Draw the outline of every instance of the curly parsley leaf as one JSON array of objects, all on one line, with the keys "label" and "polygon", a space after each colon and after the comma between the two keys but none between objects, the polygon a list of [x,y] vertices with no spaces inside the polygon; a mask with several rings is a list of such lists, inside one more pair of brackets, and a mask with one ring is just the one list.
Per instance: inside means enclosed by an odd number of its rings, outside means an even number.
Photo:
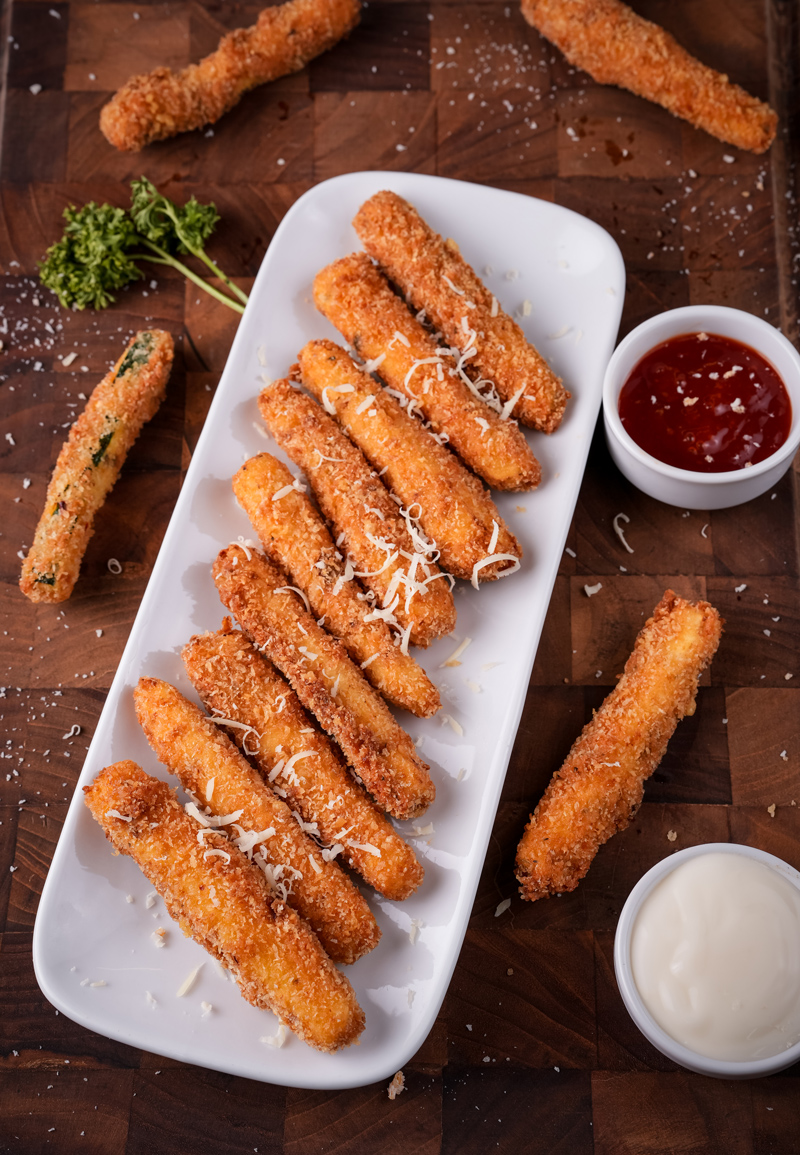
[{"label": "curly parsley leaf", "polygon": [[66,207],[63,215],[67,222],[63,238],[50,247],[39,266],[42,283],[56,293],[62,306],[83,309],[89,306],[98,309],[105,308],[115,300],[115,292],[144,275],[127,251],[139,241],[135,228],[126,211],[107,204],[99,206],[91,202],[81,209]]}]

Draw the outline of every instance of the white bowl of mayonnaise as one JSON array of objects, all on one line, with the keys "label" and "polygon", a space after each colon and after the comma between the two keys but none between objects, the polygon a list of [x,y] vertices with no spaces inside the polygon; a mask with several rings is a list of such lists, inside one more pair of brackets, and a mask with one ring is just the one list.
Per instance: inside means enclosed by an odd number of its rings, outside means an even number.
[{"label": "white bowl of mayonnaise", "polygon": [[616,932],[614,957],[616,977],[625,1006],[639,1029],[658,1050],[680,1065],[698,1073],[721,1078],[751,1078],[771,1074],[800,1061],[800,873],[785,862],[761,850],[740,844],[709,843],[682,850],[656,864],[634,887],[623,908]]}]

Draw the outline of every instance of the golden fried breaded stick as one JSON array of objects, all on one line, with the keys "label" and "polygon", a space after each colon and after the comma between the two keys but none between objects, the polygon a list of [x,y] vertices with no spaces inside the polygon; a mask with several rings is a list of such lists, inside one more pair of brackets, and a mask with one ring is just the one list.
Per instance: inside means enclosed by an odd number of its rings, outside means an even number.
[{"label": "golden fried breaded stick", "polygon": [[44,509],[36,530],[34,541],[22,566],[20,589],[34,602],[60,602],[69,598],[77,581],[83,556],[93,532],[93,520],[116,481],[127,455],[145,423],[154,416],[163,399],[173,359],[173,339],[167,331],[145,329],[133,337],[115,366],[94,389],[84,410],[73,425],[60,452],[47,490]]},{"label": "golden fried breaded stick", "polygon": [[461,255],[456,243],[435,233],[410,203],[387,189],[374,195],[360,207],[353,223],[363,245],[416,310],[422,310],[464,361],[464,371],[492,382],[504,404],[503,413],[539,430],[551,434],[560,424],[569,395],[560,380],[513,319],[507,315]]},{"label": "golden fried breaded stick", "polygon": [[367,882],[388,899],[403,900],[422,882],[423,870],[414,853],[355,782],[329,741],[313,724],[293,691],[267,660],[241,632],[230,628],[229,619],[221,631],[193,637],[181,654],[188,674],[207,709],[240,725],[229,733],[276,789],[283,792],[290,807],[300,813],[305,823],[316,825],[319,838],[330,847],[322,856],[333,857],[340,853]]},{"label": "golden fried breaded stick", "polygon": [[401,820],[421,815],[436,795],[426,764],[418,757],[413,741],[396,722],[384,702],[350,660],[340,643],[326,633],[306,610],[298,595],[288,589],[286,576],[258,551],[246,551],[241,546],[230,546],[220,551],[212,571],[221,599],[253,641],[288,679],[304,706],[314,714],[324,729],[334,737],[355,773],[383,809]]},{"label": "golden fried breaded stick", "polygon": [[364,672],[368,681],[388,700],[420,716],[431,716],[441,705],[439,693],[410,654],[395,643],[387,622],[373,616],[373,609],[356,580],[347,579],[348,570],[324,522],[304,493],[298,492],[289,469],[269,454],[263,453],[245,463],[233,478],[233,490],[256,530],[268,556],[289,574],[295,585],[305,593],[314,612],[329,631],[339,638],[352,659]]},{"label": "golden fried breaded stick", "polygon": [[529,821],[518,848],[516,864],[522,897],[530,900],[574,890],[586,874],[600,846],[630,823],[642,800],[644,782],[657,767],[680,718],[694,713],[698,678],[717,650],[723,624],[717,611],[706,602],[690,603],[668,589],[638,636],[620,680],[574,744],[561,769],[554,776]]},{"label": "golden fried breaded stick", "polygon": [[320,399],[326,400],[341,425],[408,510],[419,509],[419,524],[440,552],[441,565],[453,575],[474,582],[491,580],[517,571],[522,552],[481,482],[398,405],[394,398],[384,390],[335,343],[323,340],[309,342],[299,354],[299,366],[303,384]]},{"label": "golden fried breaded stick", "polygon": [[169,912],[181,928],[230,971],[246,1000],[257,1007],[275,1012],[304,1041],[321,1051],[334,1051],[355,1041],[364,1029],[364,1015],[346,978],[336,970],[307,924],[292,909],[272,896],[262,873],[223,835],[203,829],[178,803],[173,789],[146,773],[133,761],[122,761],[104,768],[91,785],[84,788],[86,804],[116,851],[131,856],[161,896]]},{"label": "golden fried breaded stick", "polygon": [[722,141],[760,154],[769,148],[775,136],[778,116],[769,106],[689,54],[671,35],[658,25],[644,19],[618,0],[521,0],[523,18],[563,52],[569,62],[587,72],[597,83],[617,85],[657,104]]},{"label": "golden fried breaded stick", "polygon": [[213,123],[238,103],[243,94],[255,87],[301,69],[313,58],[329,49],[353,29],[360,18],[360,0],[291,0],[281,5],[264,9],[253,27],[236,30],[223,37],[215,53],[175,74],[166,66],[130,79],[101,110],[99,127],[109,142],[119,150],[139,151],[149,143]]},{"label": "golden fried breaded stick", "polygon": [[181,785],[218,819],[222,818],[231,837],[260,867],[262,859],[280,897],[296,909],[316,933],[329,956],[336,962],[351,963],[376,946],[381,934],[365,900],[335,862],[323,860],[319,847],[304,833],[286,803],[279,799],[218,726],[170,684],[153,678],[141,678],[134,692],[136,713],[146,737],[160,761],[179,778]]},{"label": "golden fried breaded stick", "polygon": [[453,631],[457,617],[449,581],[430,558],[437,552],[417,532],[412,539],[413,520],[404,521],[396,504],[357,447],[346,437],[337,424],[316,402],[282,379],[267,386],[259,395],[259,410],[274,439],[309,479],[320,508],[342,544],[342,549],[357,568],[356,576],[378,596],[374,606],[390,610],[415,645],[426,646],[436,638]]},{"label": "golden fried breaded stick", "polygon": [[314,280],[314,298],[317,308],[330,320],[363,359],[371,362],[389,386],[409,398],[408,413],[418,408],[436,434],[444,435],[466,464],[494,488],[515,490],[535,488],[541,479],[541,469],[516,422],[501,417],[478,393],[475,386],[462,369],[463,356],[455,359],[422,326],[363,252],[336,261],[319,272]]}]

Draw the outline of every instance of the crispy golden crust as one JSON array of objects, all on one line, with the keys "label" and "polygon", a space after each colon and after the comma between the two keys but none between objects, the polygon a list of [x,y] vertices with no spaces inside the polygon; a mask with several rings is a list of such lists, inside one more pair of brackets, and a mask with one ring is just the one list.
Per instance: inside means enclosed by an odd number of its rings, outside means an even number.
[{"label": "crispy golden crust", "polygon": [[535,488],[541,478],[540,467],[515,421],[504,420],[473,391],[458,372],[453,357],[442,348],[409,311],[365,253],[357,253],[335,262],[319,272],[314,280],[314,299],[318,309],[334,324],[364,360],[379,360],[378,373],[391,388],[404,394],[414,403],[407,408],[419,410],[436,433],[444,434],[466,464],[494,488],[515,490]]},{"label": "crispy golden crust", "polygon": [[100,127],[109,142],[120,150],[138,151],[151,142],[214,123],[250,89],[301,69],[313,58],[331,48],[355,27],[360,17],[360,0],[290,0],[282,5],[264,9],[253,27],[236,30],[223,37],[216,52],[176,73],[165,67],[131,78],[100,111]]},{"label": "crispy golden crust", "polygon": [[314,714],[324,729],[335,738],[356,774],[384,810],[401,820],[421,815],[436,795],[426,764],[417,756],[413,741],[397,724],[383,700],[372,689],[349,658],[340,643],[325,632],[305,609],[299,596],[287,589],[287,577],[256,550],[248,558],[241,546],[223,548],[214,563],[214,579],[221,598],[254,643],[262,649],[288,680],[305,707]]},{"label": "crispy golden crust", "polygon": [[644,781],[653,773],[680,718],[694,713],[698,678],[717,650],[723,624],[717,611],[706,602],[689,603],[668,589],[638,636],[621,679],[574,744],[564,764],[554,776],[528,824],[518,848],[516,865],[522,896],[530,900],[575,889],[588,870],[600,846],[630,823],[642,800]]},{"label": "crispy golden crust", "polygon": [[60,602],[69,598],[77,581],[83,556],[93,532],[93,520],[117,479],[129,451],[144,424],[156,413],[163,399],[173,359],[173,338],[162,330],[144,330],[133,337],[115,366],[94,389],[84,410],[73,425],[60,453],[47,490],[44,508],[36,530],[34,541],[22,566],[20,589],[30,600],[38,602]]},{"label": "crispy golden crust", "polygon": [[277,882],[289,890],[281,895],[311,925],[331,959],[350,964],[376,946],[381,933],[363,897],[335,862],[325,862],[316,845],[300,828],[289,807],[273,793],[261,776],[242,756],[223,731],[169,684],[154,678],[141,678],[134,693],[137,717],[157,757],[180,779],[181,785],[216,816],[227,816],[241,811],[240,816],[226,825],[232,839],[244,832],[273,831],[255,844],[253,856],[285,870]]},{"label": "crispy golden crust", "polygon": [[[123,761],[106,767],[85,790],[85,802],[117,852],[131,856],[164,900],[169,912],[182,929],[231,971],[245,999],[256,1007],[273,1011],[309,1044],[323,1051],[334,1051],[355,1041],[363,1030],[364,1016],[347,979],[336,970],[307,924],[289,907],[271,897],[261,872],[225,837],[212,831],[198,843],[199,824],[185,813],[168,785],[145,774],[135,762]],[[224,853],[209,856],[209,849]]]},{"label": "crispy golden crust", "polygon": [[414,891],[423,879],[423,869],[409,847],[351,777],[328,739],[316,728],[289,686],[241,632],[225,627],[218,632],[193,637],[182,653],[187,672],[207,709],[252,729],[230,729],[230,736],[250,756],[263,775],[285,792],[288,805],[299,812],[306,823],[316,824],[320,839],[330,847],[340,846],[342,857],[387,899],[402,900]]},{"label": "crispy golden crust", "polygon": [[[437,545],[442,566],[454,576],[470,580],[476,565],[488,556],[496,525],[497,535],[494,551],[502,559],[477,571],[478,581],[494,580],[510,568],[506,554],[518,560],[523,553],[480,481],[401,409],[393,397],[383,390],[335,342],[310,341],[298,355],[303,384],[320,399],[325,393],[339,423],[407,508],[420,508],[419,520],[426,535]],[[348,383],[353,391],[339,392],[336,388]],[[364,408],[367,398],[373,398],[369,406]]]},{"label": "crispy golden crust", "polygon": [[377,260],[390,280],[394,282],[417,311],[423,308],[430,321],[461,354],[474,350],[465,363],[465,370],[475,379],[482,378],[493,382],[502,401],[509,403],[517,397],[510,413],[524,424],[551,434],[561,422],[569,393],[538,351],[526,339],[522,330],[504,311],[460,253],[456,243],[435,234],[413,206],[392,191],[380,191],[361,206],[353,224],[368,254]]},{"label": "crispy golden crust", "polygon": [[[344,434],[335,421],[317,403],[284,380],[271,383],[259,395],[259,410],[276,441],[307,476],[321,510],[342,542],[342,552],[351,558],[359,577],[377,596],[376,606],[385,609],[394,603],[393,614],[403,629],[410,629],[410,640],[421,647],[454,629],[457,614],[448,581],[433,561],[425,560],[436,552],[417,554],[409,530],[395,503],[358,448]],[[420,592],[408,579],[412,571],[418,584],[427,579]]]},{"label": "crispy golden crust", "polygon": [[343,581],[346,573],[341,553],[334,544],[327,527],[305,494],[292,489],[276,501],[272,496],[293,483],[292,475],[283,464],[265,452],[244,464],[233,479],[234,492],[257,532],[267,555],[290,575],[292,582],[304,591],[315,614],[342,643],[355,663],[361,667],[370,683],[392,703],[423,717],[433,715],[441,705],[438,692],[416,661],[396,645],[388,625],[380,619],[365,621],[372,608],[356,580]]},{"label": "crispy golden crust", "polygon": [[526,20],[562,51],[571,63],[587,72],[597,83],[617,85],[656,103],[718,139],[759,154],[770,147],[776,133],[777,115],[770,107],[693,57],[659,26],[644,19],[618,0],[522,0],[522,13]]}]

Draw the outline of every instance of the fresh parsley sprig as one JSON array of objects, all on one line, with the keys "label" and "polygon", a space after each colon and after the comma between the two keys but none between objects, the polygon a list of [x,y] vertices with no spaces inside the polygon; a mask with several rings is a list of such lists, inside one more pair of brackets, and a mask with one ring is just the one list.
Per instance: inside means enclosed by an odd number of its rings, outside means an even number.
[{"label": "fresh parsley sprig", "polygon": [[[160,193],[146,177],[131,182],[132,200],[130,211],[92,202],[79,209],[69,205],[64,211],[66,225],[63,237],[48,249],[44,259],[39,265],[41,283],[54,291],[64,307],[103,309],[114,302],[117,291],[144,275],[136,263],[143,260],[172,267],[213,297],[241,314],[249,298],[219,268],[205,251],[205,244],[220,219],[213,204],[203,205],[193,197],[181,208]],[[180,260],[177,254],[195,256],[230,290],[225,293],[209,283]]]}]

